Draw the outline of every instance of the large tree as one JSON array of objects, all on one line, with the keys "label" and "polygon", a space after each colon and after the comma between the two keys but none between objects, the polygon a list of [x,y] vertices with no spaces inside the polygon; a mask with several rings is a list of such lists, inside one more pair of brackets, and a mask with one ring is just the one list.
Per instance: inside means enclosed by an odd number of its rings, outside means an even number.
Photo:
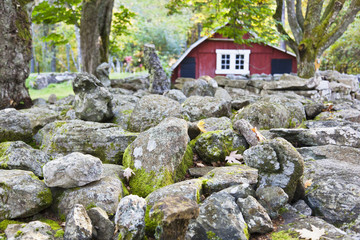
[{"label": "large tree", "polygon": [[0,109],[11,107],[20,108],[32,106],[32,102],[28,92],[25,86],[25,81],[29,75],[29,64],[31,57],[31,43],[30,22],[27,9],[29,3],[30,5],[33,0],[2,0],[0,3],[0,82]]},{"label": "large tree", "polygon": [[277,4],[276,12],[273,18],[277,20],[277,28],[279,32],[287,37],[287,45],[297,54],[298,68],[298,74],[300,77],[309,78],[313,76],[315,72],[315,60],[345,32],[349,24],[353,22],[357,14],[360,10],[360,0],[308,0],[306,6],[305,15],[303,11],[303,5],[301,0],[286,0],[286,8],[288,20],[292,35],[288,34],[281,22],[284,0],[276,0]]}]

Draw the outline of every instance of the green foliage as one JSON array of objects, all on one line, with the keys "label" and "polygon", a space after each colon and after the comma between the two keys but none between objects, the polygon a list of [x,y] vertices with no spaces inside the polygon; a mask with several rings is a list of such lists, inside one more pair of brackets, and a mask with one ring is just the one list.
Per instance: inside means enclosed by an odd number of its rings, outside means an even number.
[{"label": "green foliage", "polygon": [[[180,9],[187,8],[197,13],[200,20],[204,18],[203,24],[205,32],[209,32],[217,27],[221,27],[218,31],[218,33],[233,39],[240,44],[246,44],[264,42],[269,42],[275,40],[277,35],[274,26],[274,21],[272,20],[273,10],[272,1],[256,0],[241,0],[237,1],[227,0],[222,1],[214,0],[207,1],[199,0],[194,1],[190,0],[171,0],[167,6],[170,10],[170,14],[174,13],[178,13]],[[251,32],[251,36],[247,34]]]},{"label": "green foliage", "polygon": [[18,221],[12,220],[4,220],[0,222],[0,232],[6,231],[5,230],[9,224],[19,224],[23,223]]},{"label": "green foliage", "polygon": [[125,35],[131,34],[130,33],[128,29],[128,28],[131,24],[131,20],[136,14],[127,8],[122,5],[121,5],[118,10],[114,12],[113,16],[112,27],[112,34],[115,38],[124,34]]},{"label": "green foliage", "polygon": [[342,73],[355,74],[360,74],[360,33],[359,29],[360,25],[360,15],[349,27],[342,37],[335,42],[328,50],[324,52],[322,59],[323,59],[321,67],[321,70],[334,69]]},{"label": "green foliage", "polygon": [[52,4],[47,1],[43,1],[36,6],[35,7],[32,13],[32,22],[39,24],[55,24],[61,22],[72,25],[79,25],[79,21],[81,17],[81,4],[82,0],[55,0]]}]

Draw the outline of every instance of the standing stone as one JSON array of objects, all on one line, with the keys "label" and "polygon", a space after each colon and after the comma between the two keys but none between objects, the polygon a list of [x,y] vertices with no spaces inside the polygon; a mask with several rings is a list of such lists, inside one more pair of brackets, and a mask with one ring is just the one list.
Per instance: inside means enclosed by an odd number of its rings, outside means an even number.
[{"label": "standing stone", "polygon": [[1,38],[0,45],[0,109],[11,107],[30,107],[32,104],[27,88],[25,86],[25,81],[29,74],[29,64],[31,57],[31,45],[30,20],[26,9],[28,4],[32,3],[32,0],[8,0],[0,2],[0,34]]},{"label": "standing stone", "polygon": [[83,120],[90,121],[98,122],[102,122],[112,118],[113,116],[112,105],[111,101],[112,99],[112,95],[96,77],[90,74],[86,73],[81,73],[73,80],[73,88],[75,95],[75,100],[74,107],[77,117]]},{"label": "standing stone", "polygon": [[163,69],[159,59],[155,51],[155,46],[152,44],[145,44],[144,49],[144,58],[145,66],[148,70],[150,75],[149,77],[150,81],[150,85],[149,90],[151,93],[162,94],[166,91],[170,89],[170,80]]},{"label": "standing stone", "polygon": [[96,72],[95,74],[96,76],[105,87],[109,87],[111,84],[111,82],[109,78],[109,73],[110,65],[107,63],[105,62],[101,64],[96,68]]},{"label": "standing stone", "polygon": [[121,240],[142,239],[145,235],[145,220],[146,200],[136,195],[130,195],[123,198],[118,205],[115,217],[116,231],[116,239]]},{"label": "standing stone", "polygon": [[91,221],[83,205],[77,204],[76,204],[69,214],[66,219],[66,223],[64,236],[64,240],[73,240],[75,239],[80,240],[91,240],[92,238],[92,226]]}]

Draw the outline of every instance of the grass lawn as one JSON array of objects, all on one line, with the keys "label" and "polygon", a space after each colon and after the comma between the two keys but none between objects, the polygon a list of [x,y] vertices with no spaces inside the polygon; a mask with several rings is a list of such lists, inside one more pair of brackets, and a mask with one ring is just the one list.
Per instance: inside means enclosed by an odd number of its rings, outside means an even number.
[{"label": "grass lawn", "polygon": [[[65,82],[57,84],[49,84],[47,88],[44,88],[39,90],[33,89],[29,86],[29,82],[31,79],[35,79],[38,74],[34,73],[35,74],[30,74],[29,78],[26,81],[26,87],[28,88],[31,99],[42,98],[46,100],[48,99],[48,98],[51,94],[55,94],[57,96],[57,100],[65,97],[71,94],[74,95],[71,82]],[[147,71],[142,71],[144,72],[134,73],[136,74],[130,73],[111,73],[110,75],[110,79],[119,79],[137,75],[143,75],[147,73]]]}]

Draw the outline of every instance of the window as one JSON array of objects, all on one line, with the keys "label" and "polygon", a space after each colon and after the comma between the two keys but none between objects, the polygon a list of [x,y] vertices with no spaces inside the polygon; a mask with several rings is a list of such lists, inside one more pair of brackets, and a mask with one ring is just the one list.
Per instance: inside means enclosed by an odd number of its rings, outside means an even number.
[{"label": "window", "polygon": [[222,49],[218,49],[216,50],[217,58],[216,70],[215,73],[218,74],[248,74],[250,73],[249,68],[249,56],[251,51],[249,50],[234,50]]}]

